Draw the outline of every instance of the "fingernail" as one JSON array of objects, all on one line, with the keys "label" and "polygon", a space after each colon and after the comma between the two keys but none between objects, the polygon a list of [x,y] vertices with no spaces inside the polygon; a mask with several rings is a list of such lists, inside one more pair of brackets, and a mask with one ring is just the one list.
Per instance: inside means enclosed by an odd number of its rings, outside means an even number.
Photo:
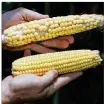
[{"label": "fingernail", "polygon": [[84,73],[80,72],[76,72],[77,77],[78,76],[80,76]]},{"label": "fingernail", "polygon": [[69,39],[70,44],[72,44],[74,41],[74,39],[71,35]]},{"label": "fingernail", "polygon": [[56,70],[52,70],[52,71],[55,76],[56,78],[58,74],[58,72]]},{"label": "fingernail", "polygon": [[44,45],[47,45],[47,41],[41,43]]},{"label": "fingernail", "polygon": [[48,18],[49,18],[49,15],[43,15]]},{"label": "fingernail", "polygon": [[69,46],[69,42],[65,40],[62,41],[62,46],[63,48],[67,48]]},{"label": "fingernail", "polygon": [[30,56],[31,54],[31,53],[30,49],[26,49],[24,52],[24,56]]}]

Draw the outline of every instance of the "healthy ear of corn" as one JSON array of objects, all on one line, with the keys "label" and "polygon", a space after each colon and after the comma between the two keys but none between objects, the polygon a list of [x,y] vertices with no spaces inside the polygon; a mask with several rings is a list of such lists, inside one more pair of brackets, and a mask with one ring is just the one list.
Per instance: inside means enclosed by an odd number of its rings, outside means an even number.
[{"label": "healthy ear of corn", "polygon": [[104,25],[104,17],[103,15],[89,14],[85,14],[81,15],[73,15],[57,17],[50,18],[38,20],[36,20],[24,23],[19,24],[11,27],[5,30],[3,34],[4,34],[3,42],[6,46],[11,47],[17,47],[25,45],[31,43],[46,40],[54,38],[61,36],[68,35],[70,35],[82,32],[95,28],[100,27]]},{"label": "healthy ear of corn", "polygon": [[58,71],[59,74],[69,73],[70,72],[81,71],[92,67],[96,67],[98,65],[102,62],[102,60],[99,54],[99,51],[95,50],[94,51],[88,50],[73,50],[71,51],[67,51],[51,53],[42,54],[24,57],[16,60],[12,63],[12,74],[15,76],[22,74],[35,74],[40,76],[45,74],[47,71],[52,70],[54,69]]}]

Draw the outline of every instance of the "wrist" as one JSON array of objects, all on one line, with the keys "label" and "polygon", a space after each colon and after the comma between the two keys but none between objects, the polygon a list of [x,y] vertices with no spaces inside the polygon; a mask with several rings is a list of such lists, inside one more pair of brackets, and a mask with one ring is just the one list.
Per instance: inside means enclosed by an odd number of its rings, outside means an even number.
[{"label": "wrist", "polygon": [[2,96],[2,104],[11,104],[10,101],[11,100],[7,97],[9,96]]},{"label": "wrist", "polygon": [[8,87],[9,86],[2,86],[2,104],[11,104],[11,98],[13,98],[13,94],[12,93]]},{"label": "wrist", "polygon": [[21,97],[17,95],[19,94],[17,94],[10,88],[9,83],[5,83],[7,84],[3,83],[2,86],[2,104],[21,104],[19,103],[23,102],[21,98],[19,98]]},{"label": "wrist", "polygon": [[[4,79],[2,82],[1,90],[2,98],[2,104],[14,104],[15,100],[16,100],[15,95],[15,94],[11,88],[10,85],[10,80],[12,79]],[[15,104],[16,104],[16,103],[15,102]]]}]

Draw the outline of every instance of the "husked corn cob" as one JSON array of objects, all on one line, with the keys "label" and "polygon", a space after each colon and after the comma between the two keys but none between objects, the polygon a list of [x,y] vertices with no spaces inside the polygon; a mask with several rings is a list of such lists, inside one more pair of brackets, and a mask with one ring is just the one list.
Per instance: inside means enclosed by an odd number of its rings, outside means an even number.
[{"label": "husked corn cob", "polygon": [[57,70],[59,74],[62,74],[70,72],[81,71],[92,67],[96,67],[98,65],[102,62],[102,60],[99,54],[99,51],[95,50],[94,51],[88,50],[73,50],[71,51],[66,51],[50,53],[41,54],[33,56],[28,56],[15,60],[12,64],[12,74],[15,76],[22,74],[35,74],[40,76],[45,74],[48,71],[53,69]]},{"label": "husked corn cob", "polygon": [[81,15],[72,15],[56,17],[44,19],[31,21],[29,22],[19,24],[11,27],[5,30],[4,29],[3,43],[9,47],[17,47],[25,45],[31,43],[46,40],[54,38],[61,36],[67,35],[71,34],[70,35],[82,32],[95,28],[100,27],[104,25],[104,17],[103,15],[89,14],[85,14]]}]

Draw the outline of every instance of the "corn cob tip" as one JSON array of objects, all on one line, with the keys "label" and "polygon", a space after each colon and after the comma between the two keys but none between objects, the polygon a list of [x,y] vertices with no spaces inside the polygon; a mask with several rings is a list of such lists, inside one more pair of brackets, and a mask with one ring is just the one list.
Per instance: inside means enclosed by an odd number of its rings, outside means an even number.
[{"label": "corn cob tip", "polygon": [[93,50],[93,51],[95,54],[99,54],[101,53],[97,50]]},{"label": "corn cob tip", "polygon": [[102,15],[101,14],[98,18],[99,22],[99,27],[104,28],[104,16]]},{"label": "corn cob tip", "polygon": [[[93,50],[93,53],[98,56],[99,56],[99,62],[101,63],[103,60],[102,55],[101,57],[100,51],[96,50]],[[95,56],[95,58],[96,58],[96,57]]]},{"label": "corn cob tip", "polygon": [[5,43],[5,39],[3,34],[2,37],[1,36],[3,44]]}]

